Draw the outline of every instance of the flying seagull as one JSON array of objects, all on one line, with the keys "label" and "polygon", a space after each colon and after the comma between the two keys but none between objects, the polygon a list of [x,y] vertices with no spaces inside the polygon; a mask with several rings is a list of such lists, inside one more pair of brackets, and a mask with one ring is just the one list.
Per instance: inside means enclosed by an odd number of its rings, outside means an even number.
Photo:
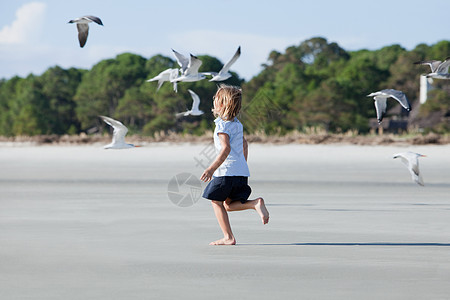
[{"label": "flying seagull", "polygon": [[170,81],[173,82],[177,82],[181,81],[186,82],[192,82],[201,80],[205,78],[205,76],[203,73],[199,73],[198,70],[202,63],[202,61],[195,56],[191,54],[190,55],[189,62],[185,70],[183,71],[184,65],[185,67],[185,63],[184,61],[181,70],[182,74],[176,78]]},{"label": "flying seagull", "polygon": [[231,65],[233,65],[240,56],[241,52],[241,50],[240,46],[239,46],[233,57],[226,63],[218,73],[214,72],[202,73],[206,75],[210,75],[214,76],[208,81],[223,81],[231,77],[232,76],[229,72]]},{"label": "flying seagull", "polygon": [[450,64],[450,57],[447,57],[443,62],[441,61],[436,60],[420,61],[413,63],[416,64],[425,65],[429,65],[431,69],[431,73],[429,73],[425,76],[428,78],[445,79],[450,79],[450,75],[448,71]]},{"label": "flying seagull", "polygon": [[396,90],[392,89],[383,89],[385,90],[377,91],[366,96],[369,97],[374,97],[374,104],[376,109],[377,115],[377,119],[379,124],[381,123],[384,115],[386,113],[387,99],[391,97],[398,101],[407,111],[411,110],[410,104],[405,94],[401,91]]},{"label": "flying seagull", "polygon": [[105,149],[124,149],[136,147],[140,147],[132,144],[125,143],[125,142],[124,138],[128,131],[127,127],[123,125],[120,121],[115,120],[109,117],[103,116],[99,116],[103,121],[109,125],[114,128],[113,134],[112,143],[109,144],[104,146]]},{"label": "flying seagull", "polygon": [[[158,80],[158,84],[157,91],[159,90],[162,85],[165,81],[171,81],[178,77],[178,69],[174,69],[171,68],[167,69],[156,76],[146,81],[149,82]],[[177,92],[177,82],[173,82],[173,87],[175,92]]]},{"label": "flying seagull", "polygon": [[425,185],[424,184],[420,171],[419,173],[419,165],[418,158],[421,157],[425,157],[425,155],[420,154],[408,151],[409,152],[405,152],[392,155],[394,159],[399,158],[401,158],[401,160],[406,166],[411,174],[413,182],[414,181],[421,186]]},{"label": "flying seagull", "polygon": [[94,22],[98,24],[103,26],[103,24],[100,18],[93,16],[84,16],[69,21],[68,23],[75,23],[77,24],[78,36],[80,47],[84,47],[86,43],[88,35],[89,27],[88,23]]},{"label": "flying seagull", "polygon": [[193,100],[192,109],[185,112],[175,114],[178,117],[191,115],[194,116],[198,116],[203,114],[204,112],[200,110],[199,109],[200,99],[198,95],[194,92],[192,90],[188,89],[189,93],[190,93]]}]

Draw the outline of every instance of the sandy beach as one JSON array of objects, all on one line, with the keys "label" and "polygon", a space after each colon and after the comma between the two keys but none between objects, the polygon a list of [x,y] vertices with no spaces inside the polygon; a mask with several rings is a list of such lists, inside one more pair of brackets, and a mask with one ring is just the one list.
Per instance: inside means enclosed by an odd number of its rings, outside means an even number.
[{"label": "sandy beach", "polygon": [[[210,156],[210,143],[194,144],[151,143],[139,148],[124,150],[103,150],[101,144],[70,146],[0,146],[0,299],[176,299],[347,299],[450,299],[450,145],[399,145],[381,146],[331,145],[288,145],[250,144],[249,155],[251,198],[264,197],[271,215],[269,224],[263,226],[255,211],[234,212],[229,215],[237,242],[237,246],[208,246],[209,242],[221,237],[210,203],[198,194],[207,185],[197,180]],[[419,161],[425,184],[423,188],[413,182],[408,171],[400,161],[392,158],[392,154],[410,150],[427,155]],[[173,184],[178,179],[189,179],[176,189]]]}]

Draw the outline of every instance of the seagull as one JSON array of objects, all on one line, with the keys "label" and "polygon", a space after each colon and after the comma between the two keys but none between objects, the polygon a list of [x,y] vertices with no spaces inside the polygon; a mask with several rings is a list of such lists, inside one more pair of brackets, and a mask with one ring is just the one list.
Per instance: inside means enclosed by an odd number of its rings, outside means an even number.
[{"label": "seagull", "polygon": [[[202,61],[195,56],[191,54],[190,53],[190,57],[189,62],[184,72],[182,70],[182,74],[176,78],[170,81],[173,82],[177,82],[181,81],[186,82],[192,82],[201,80],[205,78],[205,76],[203,73],[199,73],[198,70],[202,63]],[[183,63],[182,69],[183,69],[184,65]]]},{"label": "seagull", "polygon": [[385,90],[377,91],[366,96],[369,97],[374,97],[374,102],[377,114],[377,118],[379,125],[382,121],[383,117],[386,112],[387,98],[391,97],[397,100],[407,111],[411,111],[411,107],[407,98],[405,94],[401,91],[396,90],[392,89],[383,89]]},{"label": "seagull", "polygon": [[103,24],[100,18],[93,16],[84,16],[69,21],[68,23],[75,23],[77,24],[78,36],[80,47],[84,47],[86,43],[88,35],[89,27],[88,23],[94,22],[98,24],[103,26]]},{"label": "seagull", "polygon": [[[157,80],[158,80],[158,84],[157,91],[159,90],[162,85],[165,81],[171,81],[178,77],[178,69],[174,69],[171,68],[167,69],[156,76],[146,81],[149,82]],[[173,82],[173,87],[175,92],[177,92],[177,82]]]},{"label": "seagull", "polygon": [[198,116],[203,114],[204,112],[200,110],[199,109],[200,99],[198,95],[194,92],[192,90],[188,89],[189,93],[190,93],[193,100],[192,109],[188,111],[176,114],[177,117],[192,115],[193,116]]},{"label": "seagull", "polygon": [[398,153],[399,154],[394,154],[393,157],[395,159],[400,157],[402,162],[406,165],[410,173],[411,173],[412,179],[414,181],[418,184],[424,187],[424,183],[421,175],[419,171],[419,165],[418,158],[421,157],[427,157],[424,155],[420,154],[409,151],[408,152]]},{"label": "seagull", "polygon": [[212,75],[213,77],[209,80],[210,82],[215,81],[223,81],[231,77],[232,76],[229,72],[231,65],[235,63],[238,58],[239,58],[241,53],[241,49],[240,46],[239,46],[233,57],[226,63],[218,73],[216,72],[206,72],[202,74],[208,75]]},{"label": "seagull", "polygon": [[113,134],[112,143],[109,144],[104,146],[105,149],[124,149],[136,147],[140,147],[141,146],[136,146],[132,144],[129,144],[125,143],[124,138],[128,131],[127,127],[123,125],[120,121],[115,120],[109,117],[103,116],[99,116],[103,121],[109,125],[114,128]]},{"label": "seagull", "polygon": [[422,61],[415,62],[414,64],[427,65],[429,65],[431,69],[431,73],[429,73],[425,76],[428,78],[445,79],[450,79],[450,75],[448,71],[450,64],[450,57],[447,57],[443,62],[441,61],[436,60]]}]

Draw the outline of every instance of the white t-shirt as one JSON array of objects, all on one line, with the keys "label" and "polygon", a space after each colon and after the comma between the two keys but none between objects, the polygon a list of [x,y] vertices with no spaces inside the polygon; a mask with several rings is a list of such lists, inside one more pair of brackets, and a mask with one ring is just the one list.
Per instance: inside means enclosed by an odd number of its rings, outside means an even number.
[{"label": "white t-shirt", "polygon": [[229,137],[231,150],[226,159],[218,169],[214,172],[213,176],[217,177],[226,176],[242,176],[249,177],[250,175],[249,169],[243,153],[243,126],[237,118],[231,121],[224,121],[219,117],[214,120],[216,125],[214,133],[214,141],[216,153],[220,153],[221,145],[218,135],[218,133],[226,133]]}]

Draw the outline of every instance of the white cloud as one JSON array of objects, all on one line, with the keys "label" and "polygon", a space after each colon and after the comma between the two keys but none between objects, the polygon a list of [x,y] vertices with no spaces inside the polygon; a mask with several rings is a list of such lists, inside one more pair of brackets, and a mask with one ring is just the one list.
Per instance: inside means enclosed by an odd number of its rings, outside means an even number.
[{"label": "white cloud", "polygon": [[305,38],[297,37],[269,36],[244,33],[221,32],[210,30],[198,30],[194,31],[184,32],[174,34],[168,37],[173,48],[179,52],[187,55],[189,53],[201,55],[206,54],[216,57],[224,63],[230,59],[239,45],[241,46],[242,54],[239,60],[233,65],[231,69],[248,80],[253,76],[260,72],[262,63],[266,62],[270,52],[273,50],[284,52],[285,48],[292,45],[297,45]]},{"label": "white cloud", "polygon": [[32,2],[22,5],[16,12],[16,19],[9,25],[4,26],[0,31],[0,44],[8,45],[19,44],[25,44],[30,42],[30,40],[36,40],[40,31],[41,31],[43,22],[45,16],[46,4],[39,2]]}]

